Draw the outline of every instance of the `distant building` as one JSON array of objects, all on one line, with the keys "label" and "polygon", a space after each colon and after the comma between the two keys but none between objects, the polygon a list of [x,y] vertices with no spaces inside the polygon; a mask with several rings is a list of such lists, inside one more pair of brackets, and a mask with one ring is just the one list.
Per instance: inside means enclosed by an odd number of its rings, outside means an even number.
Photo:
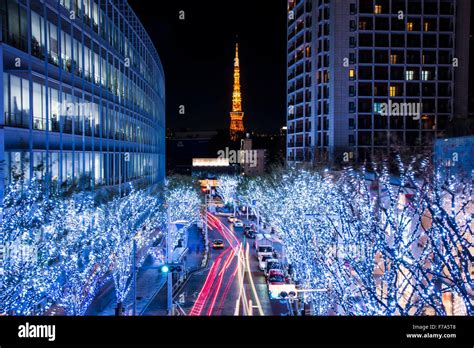
[{"label": "distant building", "polygon": [[266,150],[262,149],[253,149],[253,143],[251,138],[246,138],[241,140],[240,162],[242,175],[251,176],[257,176],[265,174],[266,162]]},{"label": "distant building", "polygon": [[215,150],[213,152],[211,141],[218,133],[214,131],[200,131],[190,132],[177,132],[168,135],[166,147],[167,157],[167,172],[185,175],[191,175],[193,171],[193,158],[212,158],[216,156]]},{"label": "distant building", "polygon": [[469,34],[471,0],[288,0],[288,45],[287,78],[288,108],[287,163],[338,163],[350,161],[362,161],[390,154],[391,149],[403,148],[418,153],[431,150],[435,139],[443,136],[452,118],[467,118],[467,96],[469,71]]},{"label": "distant building", "polygon": [[239,175],[239,165],[231,163],[228,158],[193,158],[192,163],[192,173],[191,173],[193,177],[200,180],[215,179],[222,175]]}]

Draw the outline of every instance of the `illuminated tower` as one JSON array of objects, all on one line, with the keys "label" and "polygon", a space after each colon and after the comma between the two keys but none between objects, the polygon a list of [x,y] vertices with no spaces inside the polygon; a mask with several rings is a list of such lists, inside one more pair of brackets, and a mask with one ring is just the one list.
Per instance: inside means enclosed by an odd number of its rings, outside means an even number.
[{"label": "illuminated tower", "polygon": [[230,114],[231,119],[230,128],[230,136],[233,141],[238,140],[240,135],[244,134],[244,129],[243,120],[244,114],[242,110],[242,103],[240,83],[240,68],[238,52],[238,44],[236,44],[236,53],[234,63],[234,79],[232,99],[232,111]]}]

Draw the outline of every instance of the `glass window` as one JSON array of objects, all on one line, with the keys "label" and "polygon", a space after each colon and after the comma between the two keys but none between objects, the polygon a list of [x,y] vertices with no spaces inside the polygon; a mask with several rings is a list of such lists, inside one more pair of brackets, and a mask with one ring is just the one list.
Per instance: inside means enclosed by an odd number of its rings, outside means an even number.
[{"label": "glass window", "polygon": [[85,78],[89,80],[91,75],[90,64],[90,49],[86,46],[84,46],[84,72]]},{"label": "glass window", "polygon": [[12,45],[16,47],[20,47],[20,36],[19,27],[18,22],[19,24],[18,12],[19,8],[18,4],[14,1],[7,1],[8,11],[8,40]]},{"label": "glass window", "polygon": [[64,32],[62,32],[62,54],[63,68],[69,72],[72,72],[72,48],[71,39],[70,35]]},{"label": "glass window", "polygon": [[48,23],[49,29],[49,62],[57,66],[59,65],[58,52],[58,37],[57,28],[54,24],[50,23]]},{"label": "glass window", "polygon": [[99,24],[98,6],[95,2],[94,0],[93,3],[93,13],[92,11],[93,27],[94,31],[98,33],[98,22]]},{"label": "glass window", "polygon": [[392,97],[397,95],[397,91],[396,86],[390,86],[390,96]]},{"label": "glass window", "polygon": [[44,108],[43,107],[43,89],[41,85],[37,83],[33,83],[33,128],[39,130],[45,130]]},{"label": "glass window", "polygon": [[92,17],[90,15],[90,0],[83,0],[84,6],[84,12],[85,16],[90,17],[88,18]]},{"label": "glass window", "polygon": [[43,156],[43,152],[34,152],[33,155],[33,172],[35,177],[39,180],[43,180],[45,175],[46,169],[45,157]]},{"label": "glass window", "polygon": [[350,69],[349,72],[349,77],[350,79],[354,79],[355,77],[355,71],[354,69]]},{"label": "glass window", "polygon": [[83,68],[82,50],[82,46],[78,40],[74,39],[73,38],[73,43],[75,67],[75,74],[79,76],[81,76],[83,71],[84,66]]},{"label": "glass window", "polygon": [[31,12],[32,32],[32,54],[36,56],[37,57],[42,58],[42,54],[44,45],[44,38],[43,34],[42,25],[43,25],[41,17],[36,13],[35,12]]},{"label": "glass window", "polygon": [[94,81],[96,84],[100,84],[100,65],[99,63],[100,59],[98,54],[94,52],[94,66],[93,64],[94,70],[94,77],[95,77]]},{"label": "glass window", "polygon": [[4,108],[4,112],[7,117],[7,124],[10,113],[9,106],[9,75],[6,73],[4,73],[3,78],[3,88],[4,94],[3,98]]},{"label": "glass window", "polygon": [[21,109],[22,105],[21,100],[21,78],[11,75],[10,76],[10,107],[9,124],[17,126],[21,125]]},{"label": "glass window", "polygon": [[49,88],[49,106],[50,104],[49,111],[49,130],[52,131],[50,130],[57,132],[59,131],[59,114],[60,110],[59,99],[59,94],[57,90],[52,88]]},{"label": "glass window", "polygon": [[51,177],[54,183],[58,182],[60,173],[59,162],[59,154],[58,152],[54,152],[50,154],[51,166]]},{"label": "glass window", "polygon": [[106,69],[106,62],[104,58],[101,58],[101,74],[100,72],[101,79],[101,83],[103,87],[106,87],[107,85],[107,81],[106,76],[107,78]]}]

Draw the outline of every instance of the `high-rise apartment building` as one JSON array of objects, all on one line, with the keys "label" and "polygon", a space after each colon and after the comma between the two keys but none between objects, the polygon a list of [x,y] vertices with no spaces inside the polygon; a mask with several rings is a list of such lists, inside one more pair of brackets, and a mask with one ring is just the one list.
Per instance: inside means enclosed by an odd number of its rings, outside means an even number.
[{"label": "high-rise apartment building", "polygon": [[431,149],[434,139],[441,136],[453,117],[467,117],[467,88],[468,84],[470,0],[288,0],[288,68],[287,163],[335,163],[367,160],[402,150],[419,152]]}]

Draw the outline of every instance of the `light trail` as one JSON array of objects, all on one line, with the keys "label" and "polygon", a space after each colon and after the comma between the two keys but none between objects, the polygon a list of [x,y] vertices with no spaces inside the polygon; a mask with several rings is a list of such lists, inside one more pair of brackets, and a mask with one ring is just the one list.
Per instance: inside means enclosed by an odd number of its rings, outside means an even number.
[{"label": "light trail", "polygon": [[[237,260],[234,270],[230,277],[224,290],[224,292],[219,303],[216,315],[219,315],[221,312],[223,305],[223,303],[228,294],[229,291],[231,286],[232,286],[233,282],[238,271],[240,266],[240,264],[239,260]],[[239,255],[241,251],[241,245],[239,249]]]},{"label": "light trail", "polygon": [[[217,283],[217,287],[214,291],[214,295],[209,306],[209,308],[207,312],[207,315],[211,315],[215,305],[217,298],[218,294],[219,294],[222,283],[224,276],[226,273],[231,262],[234,259],[235,253],[233,250],[228,256],[225,262],[218,275]],[[213,284],[215,283],[214,281]]]},{"label": "light trail", "polygon": [[[227,298],[231,287],[235,279],[238,274],[238,282],[239,296],[236,302],[234,314],[239,315],[241,302],[244,315],[250,315],[254,309],[249,307],[253,301],[248,301],[244,284],[244,280],[247,272],[250,282],[251,292],[255,300],[256,306],[260,315],[263,316],[264,314],[254,283],[250,266],[249,255],[249,246],[246,242],[246,250],[244,251],[243,245],[231,230],[216,217],[208,212],[208,217],[207,221],[209,227],[217,231],[228,243],[229,247],[216,258],[211,268],[201,291],[196,302],[191,310],[190,315],[200,315],[206,306],[206,303],[210,302],[206,312],[207,315],[212,315],[223,284],[224,278],[228,273],[232,269],[232,270],[220,298],[217,308],[217,315],[221,313],[224,302]],[[237,257],[237,263],[233,269],[230,266]]]},{"label": "light trail", "polygon": [[209,294],[211,286],[214,281],[216,274],[221,262],[224,255],[232,249],[229,247],[217,257],[212,266],[209,272],[204,284],[192,309],[189,315],[192,316],[197,316],[201,315],[201,313],[208,299],[210,294]]},{"label": "light trail", "polygon": [[255,286],[251,272],[249,257],[249,245],[250,244],[246,243],[246,251],[245,258],[247,266],[247,270],[250,281],[251,288],[253,293],[260,316],[264,316],[264,312],[262,308],[258,294],[257,294]]}]

